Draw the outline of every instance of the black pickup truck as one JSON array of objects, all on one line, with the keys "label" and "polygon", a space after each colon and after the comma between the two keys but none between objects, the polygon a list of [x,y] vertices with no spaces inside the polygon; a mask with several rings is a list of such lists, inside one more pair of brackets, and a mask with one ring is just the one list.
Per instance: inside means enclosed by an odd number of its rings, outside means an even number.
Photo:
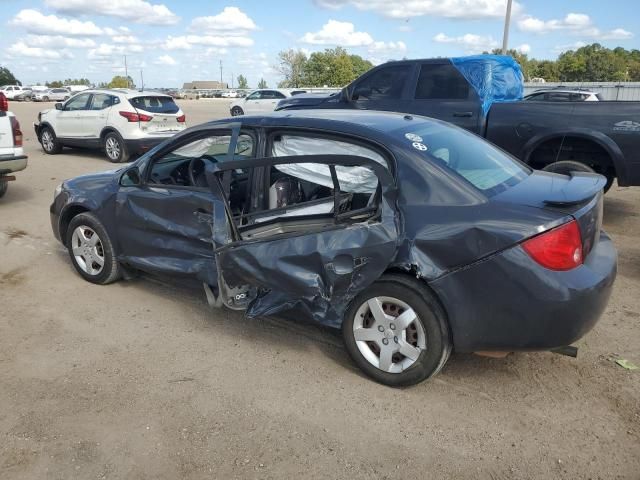
[{"label": "black pickup truck", "polygon": [[607,190],[616,177],[620,186],[640,185],[640,102],[526,102],[518,101],[486,103],[486,92],[481,91],[467,79],[482,76],[491,71],[491,65],[481,72],[467,72],[463,75],[453,59],[442,58],[388,62],[370,70],[333,95],[302,94],[282,100],[275,110],[328,108],[333,109],[365,109],[391,111],[427,116],[447,121],[480,135],[535,168],[565,173],[576,170],[587,171],[593,170],[607,177]]}]

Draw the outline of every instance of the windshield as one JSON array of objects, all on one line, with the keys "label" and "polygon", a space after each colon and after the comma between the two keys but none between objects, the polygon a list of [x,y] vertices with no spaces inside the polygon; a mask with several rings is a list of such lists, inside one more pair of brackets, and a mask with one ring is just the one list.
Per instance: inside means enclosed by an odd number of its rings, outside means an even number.
[{"label": "windshield", "polygon": [[176,114],[179,110],[179,108],[171,97],[159,96],[141,96],[129,99],[130,103],[137,109],[143,110],[148,112],[155,113]]},{"label": "windshield", "polygon": [[407,129],[402,129],[396,132],[407,143],[408,147],[419,152],[427,159],[453,172],[488,196],[492,196],[505,190],[523,180],[531,173],[531,169],[483,139],[467,131],[440,123],[423,123]]}]

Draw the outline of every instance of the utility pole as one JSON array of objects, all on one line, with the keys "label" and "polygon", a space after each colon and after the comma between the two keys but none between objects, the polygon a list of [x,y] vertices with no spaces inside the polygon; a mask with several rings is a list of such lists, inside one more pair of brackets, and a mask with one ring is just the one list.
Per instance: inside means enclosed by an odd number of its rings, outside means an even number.
[{"label": "utility pole", "polygon": [[144,91],[144,82],[143,71],[141,68],[140,72],[141,80],[141,91]]},{"label": "utility pole", "polygon": [[234,76],[232,71],[231,76],[231,83],[233,89],[234,87]]},{"label": "utility pole", "polygon": [[507,55],[510,24],[511,16],[512,0],[507,0],[507,8],[506,12],[505,21],[504,32],[503,37],[502,54]]},{"label": "utility pole", "polygon": [[127,61],[127,57],[128,56],[124,55],[125,72],[125,76],[127,81],[127,88],[131,88],[130,87],[128,72]]},{"label": "utility pole", "polygon": [[222,85],[223,81],[223,72],[222,61],[221,59],[219,63],[220,67],[220,82]]}]

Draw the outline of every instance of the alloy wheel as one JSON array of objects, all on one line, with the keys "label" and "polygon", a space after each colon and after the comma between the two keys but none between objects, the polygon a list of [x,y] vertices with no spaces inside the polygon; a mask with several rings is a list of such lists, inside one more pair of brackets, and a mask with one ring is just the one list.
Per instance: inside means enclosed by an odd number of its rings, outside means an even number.
[{"label": "alloy wheel", "polygon": [[422,351],[426,350],[426,333],[414,310],[407,304],[396,298],[390,297],[374,297],[363,303],[356,312],[353,324],[353,332],[357,347],[365,359],[371,364],[382,371],[390,373],[401,373],[413,365],[418,359]]},{"label": "alloy wheel", "polygon": [[45,150],[45,151],[49,152],[53,150],[55,146],[54,143],[53,134],[48,129],[41,133],[41,141],[42,145]]},{"label": "alloy wheel", "polygon": [[117,139],[113,137],[106,138],[105,147],[106,152],[110,159],[115,160],[119,159],[121,151],[120,145]]},{"label": "alloy wheel", "polygon": [[72,244],[72,251],[77,265],[86,273],[93,276],[100,274],[104,266],[105,261],[104,254],[104,249],[101,240],[95,231],[89,227],[84,225],[79,225],[73,232],[71,240]]}]

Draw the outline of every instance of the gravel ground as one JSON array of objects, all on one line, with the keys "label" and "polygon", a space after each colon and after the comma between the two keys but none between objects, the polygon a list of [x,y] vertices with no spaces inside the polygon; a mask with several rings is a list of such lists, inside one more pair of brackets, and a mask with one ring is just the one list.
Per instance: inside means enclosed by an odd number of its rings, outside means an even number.
[{"label": "gravel ground", "polygon": [[[52,237],[48,210],[55,186],[66,177],[113,168],[99,153],[67,150],[59,156],[45,156],[37,143],[31,124],[44,104],[10,104],[23,126],[29,165],[0,202],[0,479],[31,479],[372,478],[535,479],[640,479],[640,371],[627,371],[611,360],[622,357],[640,365],[640,188],[613,188],[605,199],[605,227],[619,247],[619,275],[609,307],[598,325],[581,342],[578,360],[549,353],[518,353],[501,360],[454,354],[438,377],[414,387],[400,390],[383,387],[367,379],[351,364],[337,334],[315,326],[274,319],[246,320],[233,311],[210,311],[202,293],[141,278],[104,287],[85,282],[75,273],[64,249]],[[190,125],[227,115],[228,100],[181,101]]]}]

